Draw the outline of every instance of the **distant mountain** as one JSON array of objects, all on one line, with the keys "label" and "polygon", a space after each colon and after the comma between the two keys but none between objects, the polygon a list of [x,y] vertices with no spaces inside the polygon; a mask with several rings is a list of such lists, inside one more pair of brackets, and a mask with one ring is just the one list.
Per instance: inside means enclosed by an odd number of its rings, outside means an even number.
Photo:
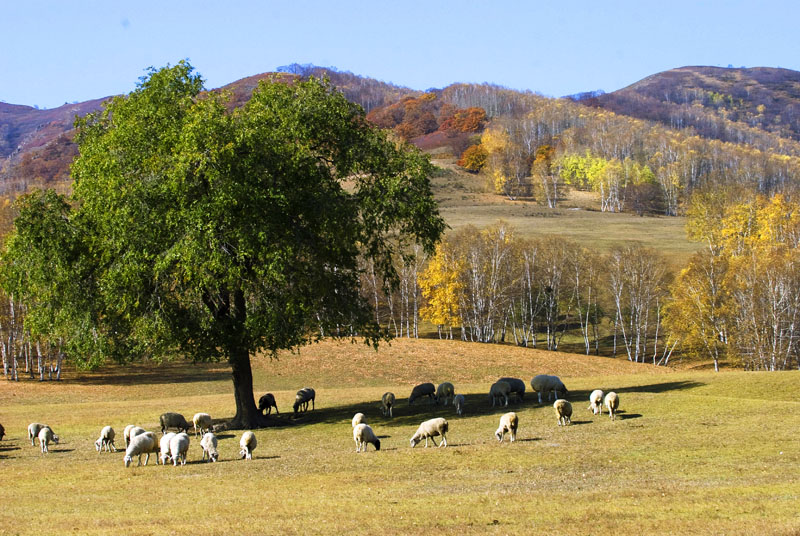
[{"label": "distant mountain", "polygon": [[[13,191],[23,191],[32,185],[45,185],[69,180],[69,165],[77,153],[74,137],[73,123],[76,115],[81,116],[100,109],[107,97],[74,104],[66,104],[58,108],[42,110],[27,106],[0,103],[0,195]],[[230,93],[230,107],[238,107],[246,102],[260,81],[275,77],[289,80],[301,76],[327,76],[350,100],[359,104],[367,111],[396,102],[404,96],[420,94],[420,92],[329,68],[293,64],[276,73],[270,72],[243,78],[217,89]]]},{"label": "distant mountain", "polygon": [[800,72],[778,68],[730,68],[690,66],[671,70],[652,75],[623,89],[606,94],[590,93],[579,95],[572,99],[588,105],[607,109],[616,113],[660,122],[672,128],[694,128],[700,136],[738,143],[749,143],[759,147],[780,151],[780,137],[800,140]]}]

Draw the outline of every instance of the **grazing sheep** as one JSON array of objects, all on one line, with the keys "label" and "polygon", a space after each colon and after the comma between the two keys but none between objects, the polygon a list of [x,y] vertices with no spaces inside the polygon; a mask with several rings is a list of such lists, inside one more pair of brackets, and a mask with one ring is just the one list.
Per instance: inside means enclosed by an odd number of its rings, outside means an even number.
[{"label": "grazing sheep", "polygon": [[218,441],[216,437],[212,432],[208,432],[202,437],[200,444],[203,450],[203,456],[202,460],[205,461],[207,456],[210,462],[216,462],[218,459],[218,454],[217,447]]},{"label": "grazing sheep", "polygon": [[555,410],[557,417],[559,426],[563,425],[565,426],[571,424],[572,407],[571,403],[563,399],[559,399],[554,402],[553,406]]},{"label": "grazing sheep", "polygon": [[363,423],[366,424],[366,419],[364,414],[359,412],[355,414],[352,420],[352,427],[354,428],[359,424]]},{"label": "grazing sheep", "polygon": [[47,426],[47,425],[39,423],[30,423],[28,426],[28,438],[31,442],[31,446],[35,446],[35,439],[38,438],[39,431],[43,428]]},{"label": "grazing sheep", "polygon": [[255,434],[251,431],[245,431],[242,436],[240,440],[240,448],[241,446],[240,454],[241,458],[252,460],[252,455],[253,451],[257,446],[257,440]]},{"label": "grazing sheep", "polygon": [[562,381],[557,376],[545,375],[538,375],[531,379],[531,385],[534,391],[537,392],[540,404],[543,404],[542,395],[543,393],[547,393],[548,402],[551,398],[557,399],[566,397],[568,392]]},{"label": "grazing sheep", "polygon": [[40,429],[37,436],[39,440],[42,453],[48,453],[48,446],[50,442],[57,444],[59,443],[59,438],[52,430],[49,426],[45,426]]},{"label": "grazing sheep", "polygon": [[268,415],[270,414],[273,407],[275,408],[276,414],[280,414],[279,413],[274,395],[271,393],[266,393],[259,399],[258,408],[263,414]]},{"label": "grazing sheep", "polygon": [[166,412],[161,415],[159,419],[161,427],[162,434],[166,433],[167,429],[171,428],[175,428],[180,432],[188,432],[192,425],[190,425],[182,414],[171,412]]},{"label": "grazing sheep", "polygon": [[518,415],[514,412],[510,412],[501,416],[499,426],[494,436],[501,442],[502,442],[507,431],[510,435],[510,442],[514,442],[516,439],[516,434],[518,427]]},{"label": "grazing sheep", "polygon": [[115,432],[111,426],[106,426],[101,429],[100,436],[95,443],[96,449],[99,453],[103,448],[110,453],[113,450],[115,453],[117,450],[114,444]]},{"label": "grazing sheep", "polygon": [[460,416],[463,415],[463,411],[465,403],[465,398],[463,394],[459,394],[454,397],[454,405],[456,409],[456,413]]},{"label": "grazing sheep", "polygon": [[[413,449],[422,439],[425,439],[425,448],[428,448],[428,438],[430,438],[434,445],[440,447],[447,446],[446,434],[449,426],[447,421],[443,418],[435,418],[422,422],[417,430],[410,440],[410,444]],[[442,440],[438,446],[436,443],[434,437],[440,435],[442,436]]]},{"label": "grazing sheep", "polygon": [[[125,467],[129,467],[132,460],[133,456],[138,456],[138,461],[137,466],[141,466],[141,456],[145,454],[145,467],[149,461],[150,453],[157,453],[159,445],[155,435],[151,432],[145,432],[131,437],[130,442],[126,450],[124,461]],[[158,464],[158,460],[156,455],[156,464]]]},{"label": "grazing sheep", "polygon": [[413,388],[408,400],[410,406],[415,400],[424,396],[428,396],[432,401],[436,401],[435,392],[435,386],[431,383],[425,383],[417,385]]},{"label": "grazing sheep", "polygon": [[179,461],[183,467],[186,463],[186,459],[190,443],[190,439],[187,433],[181,432],[171,438],[169,443],[170,455],[173,462],[173,466],[177,466]]},{"label": "grazing sheep", "polygon": [[446,407],[448,400],[452,400],[454,396],[454,387],[452,383],[448,382],[442,382],[437,388],[435,398],[437,403],[441,403],[443,399]]},{"label": "grazing sheep", "polygon": [[508,382],[502,381],[498,381],[493,384],[490,389],[489,398],[492,404],[492,407],[494,407],[496,402],[500,403],[499,402],[500,398],[504,400],[504,405],[508,406],[509,395],[511,388]]},{"label": "grazing sheep", "polygon": [[380,451],[380,441],[374,433],[371,427],[363,422],[354,427],[353,432],[353,437],[357,447],[355,452],[366,452],[367,444],[370,443],[374,445],[376,451]]},{"label": "grazing sheep", "polygon": [[598,389],[592,391],[589,397],[590,404],[587,409],[591,410],[595,415],[602,414],[603,391]]},{"label": "grazing sheep", "polygon": [[172,461],[170,454],[170,442],[173,437],[177,435],[175,432],[170,432],[163,435],[160,440],[159,444],[160,450],[160,458],[161,464],[165,466],[168,461]]},{"label": "grazing sheep", "polygon": [[508,377],[502,377],[497,381],[503,381],[507,382],[510,386],[511,390],[510,392],[516,395],[520,402],[524,400],[526,385],[524,381],[518,378]]},{"label": "grazing sheep", "polygon": [[198,413],[193,416],[193,422],[195,434],[196,438],[198,435],[198,429],[201,435],[212,430],[213,422],[211,416],[207,413]]},{"label": "grazing sheep", "polygon": [[132,424],[130,424],[125,426],[123,433],[123,438],[125,442],[126,450],[128,446],[130,438],[129,435],[131,430],[136,426]]},{"label": "grazing sheep", "polygon": [[312,405],[312,410],[314,409],[315,399],[315,390],[309,387],[305,387],[300,390],[296,393],[296,397],[295,402],[293,406],[294,413],[297,413],[301,406],[303,412],[307,411],[308,405],[310,401]]},{"label": "grazing sheep", "polygon": [[619,406],[619,397],[616,392],[611,391],[605,396],[604,403],[610,415],[612,421],[616,419],[617,410]]},{"label": "grazing sheep", "polygon": [[382,407],[382,412],[384,416],[393,417],[392,409],[395,404],[395,394],[391,392],[387,392],[383,394],[381,401]]}]

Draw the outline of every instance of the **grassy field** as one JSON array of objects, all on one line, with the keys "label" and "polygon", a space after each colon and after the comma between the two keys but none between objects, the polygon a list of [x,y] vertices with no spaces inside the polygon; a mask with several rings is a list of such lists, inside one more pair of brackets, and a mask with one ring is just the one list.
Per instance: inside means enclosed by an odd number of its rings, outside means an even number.
[{"label": "grassy field", "polygon": [[[701,372],[668,370],[617,360],[498,346],[427,340],[400,340],[376,353],[360,345],[327,343],[254,363],[256,396],[268,390],[275,393],[285,426],[256,431],[259,443],[252,462],[237,459],[239,432],[220,432],[220,463],[201,464],[199,443],[193,440],[186,467],[123,467],[123,452],[98,454],[92,445],[103,425],[112,424],[120,437],[125,424],[136,423],[154,431],[161,411],[179,411],[188,416],[204,410],[220,420],[233,414],[232,388],[226,368],[219,365],[179,365],[145,366],[87,374],[68,373],[66,381],[3,383],[0,393],[0,420],[8,434],[0,445],[0,476],[6,496],[0,534],[183,534],[187,532],[257,534],[421,533],[433,530],[450,534],[510,534],[533,533],[582,534],[797,534],[800,529],[800,437],[800,373]],[[519,442],[498,444],[492,435],[505,408],[491,408],[486,399],[489,384],[502,374],[529,379],[536,373],[560,374],[569,388],[575,411],[572,426],[558,428],[552,406],[538,406],[530,392],[523,404],[511,404],[520,417]],[[424,402],[408,407],[405,399],[414,383],[452,381],[467,398],[466,415],[458,418],[451,407],[434,407]],[[451,422],[447,449],[410,448],[408,441],[420,421],[444,415]],[[350,421],[356,411],[363,411],[382,441],[382,451],[355,454]],[[616,423],[588,412],[588,393],[595,387],[619,392],[622,412]],[[25,426],[32,421],[48,422],[63,439],[46,456],[25,440]],[[317,409],[294,421],[286,416],[296,390],[306,384],[317,388]],[[381,417],[377,401],[387,389],[396,392],[399,404],[393,420]]]},{"label": "grassy field", "polygon": [[687,241],[685,230],[686,218],[659,216],[639,217],[632,213],[604,213],[599,211],[599,200],[596,193],[571,190],[556,209],[549,209],[530,200],[511,200],[487,191],[485,177],[464,172],[449,159],[441,158],[434,162],[443,169],[432,182],[442,216],[454,230],[468,224],[483,227],[490,225],[501,219],[514,226],[521,236],[530,237],[545,235],[559,235],[604,252],[615,246],[633,241],[660,251],[674,267],[681,267],[692,253],[700,249],[702,245]]}]

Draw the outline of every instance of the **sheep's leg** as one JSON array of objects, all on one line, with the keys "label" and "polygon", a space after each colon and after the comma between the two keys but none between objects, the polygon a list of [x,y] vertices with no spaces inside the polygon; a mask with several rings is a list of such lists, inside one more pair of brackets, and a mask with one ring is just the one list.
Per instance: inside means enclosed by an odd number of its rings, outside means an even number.
[{"label": "sheep's leg", "polygon": [[431,440],[434,445],[434,446],[438,447],[441,445],[437,445],[437,444],[434,437],[432,436],[431,435]]},{"label": "sheep's leg", "polygon": [[447,442],[445,434],[443,432],[442,436],[442,440],[438,446],[439,447],[445,447],[447,446]]}]

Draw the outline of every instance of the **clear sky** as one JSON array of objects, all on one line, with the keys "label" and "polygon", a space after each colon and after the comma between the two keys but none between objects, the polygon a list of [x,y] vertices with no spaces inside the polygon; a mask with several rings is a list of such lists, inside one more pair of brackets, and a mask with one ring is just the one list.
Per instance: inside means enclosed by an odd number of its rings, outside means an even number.
[{"label": "clear sky", "polygon": [[455,82],[490,82],[516,89],[529,89],[552,97],[598,89],[613,91],[659,71],[689,65],[784,67],[800,71],[800,1],[675,0],[603,1],[385,1],[322,0],[318,1],[130,0],[126,1],[0,0],[0,102],[51,107],[131,91],[148,66],[161,67],[187,57],[211,88],[295,62],[329,66],[415,89],[440,88]]}]

